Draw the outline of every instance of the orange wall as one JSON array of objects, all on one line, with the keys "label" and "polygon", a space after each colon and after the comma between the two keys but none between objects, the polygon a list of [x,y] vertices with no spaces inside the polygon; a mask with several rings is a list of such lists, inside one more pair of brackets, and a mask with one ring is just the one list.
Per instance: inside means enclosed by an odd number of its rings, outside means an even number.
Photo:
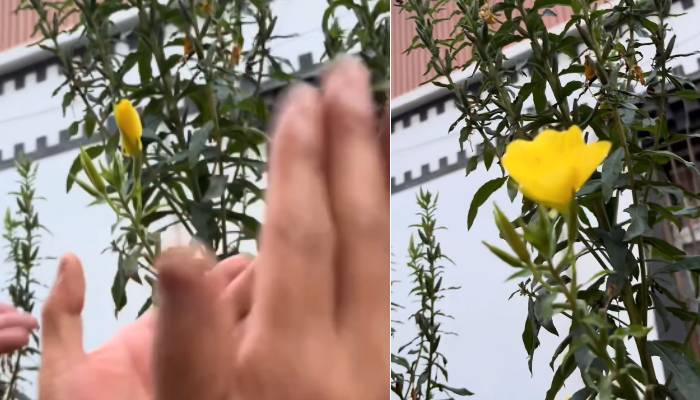
[{"label": "orange wall", "polygon": [[8,49],[29,42],[34,24],[35,18],[32,13],[25,11],[15,14],[14,12],[21,0],[0,0],[0,52]]},{"label": "orange wall", "polygon": [[[414,36],[414,24],[405,12],[400,12],[399,6],[393,6],[391,13],[391,93],[392,99],[418,87],[422,83],[426,81],[428,77],[423,75],[429,57],[426,50],[415,50],[409,54],[403,53],[410,44]],[[550,28],[568,20],[571,15],[571,8],[562,6],[556,6],[552,8],[556,15],[544,18],[545,24]],[[453,24],[449,21],[445,21],[434,27],[434,34],[439,38],[445,38],[450,34]],[[471,54],[470,49],[466,47],[456,61],[455,66],[464,63]],[[440,16],[449,16],[456,8],[452,3],[448,3]]]},{"label": "orange wall", "polygon": [[[15,13],[15,12],[21,0],[0,0],[0,52],[19,46],[26,45],[31,43],[33,30],[37,17],[31,10],[25,10]],[[70,25],[78,21],[78,16],[74,15],[67,20]]]}]

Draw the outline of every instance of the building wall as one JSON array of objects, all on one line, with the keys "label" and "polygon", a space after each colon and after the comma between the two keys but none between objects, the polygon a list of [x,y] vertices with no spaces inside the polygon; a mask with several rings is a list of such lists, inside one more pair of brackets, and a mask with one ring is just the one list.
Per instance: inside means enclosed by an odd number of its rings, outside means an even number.
[{"label": "building wall", "polygon": [[[408,53],[405,52],[411,45],[415,36],[415,22],[409,18],[413,15],[402,11],[399,6],[393,5],[391,13],[392,22],[391,37],[391,97],[395,98],[407,93],[425,83],[432,77],[434,73],[426,74],[426,66],[430,56],[425,49],[417,49]],[[449,2],[437,12],[437,17],[447,19],[436,24],[433,29],[435,38],[444,39],[454,35],[454,26],[459,22],[455,16],[447,20],[457,9],[454,3]],[[555,26],[567,20],[571,14],[570,8],[562,6],[555,6],[551,8],[557,15],[544,18],[545,24],[549,27]],[[461,51],[455,61],[455,65],[463,65],[471,58],[471,49],[467,47]],[[495,4],[495,0],[489,0],[490,3]],[[535,0],[530,0],[531,4]]]},{"label": "building wall", "polygon": [[[52,233],[43,235],[40,254],[57,258],[69,251],[76,253],[82,260],[86,275],[87,293],[84,313],[84,343],[86,350],[93,350],[114,334],[118,328],[134,320],[138,310],[149,293],[148,288],[130,282],[127,288],[128,304],[116,319],[110,289],[117,265],[115,255],[105,250],[111,237],[110,227],[115,221],[113,213],[104,205],[88,206],[91,200],[78,186],[67,194],[65,188],[66,175],[80,145],[86,143],[84,138],[69,138],[60,133],[82,114],[78,103],[70,107],[64,117],[61,112],[62,93],[52,96],[52,91],[63,81],[57,64],[30,61],[26,56],[30,51],[21,45],[0,53],[0,193],[0,212],[14,205],[14,199],[3,194],[16,189],[17,174],[11,166],[16,152],[25,152],[35,156],[40,155],[38,162],[37,193],[46,199],[37,203],[41,221]],[[273,4],[273,11],[279,17],[276,34],[283,35],[298,33],[296,37],[278,40],[271,45],[272,52],[289,59],[295,69],[300,67],[300,56],[310,54],[313,62],[318,64],[323,54],[323,36],[320,26],[326,0],[276,0]],[[58,260],[52,259],[41,263],[37,270],[37,279],[44,285],[37,290],[38,306],[35,314],[39,317],[39,309],[47,295],[56,273]],[[9,36],[2,21],[12,21],[22,26],[27,22],[8,18],[7,0],[0,0],[0,43],[0,47],[25,42]],[[0,264],[0,282],[11,275],[11,265],[3,260]],[[353,23],[353,15],[341,10],[339,18],[345,27]],[[119,45],[122,52],[134,51],[124,42]],[[0,291],[0,301],[10,301],[4,291]],[[262,216],[262,208],[258,208],[257,215]],[[125,78],[131,80],[138,78],[132,75]],[[35,397],[34,387],[28,391]]]},{"label": "building wall", "polygon": [[[32,39],[33,29],[37,18],[32,12],[25,10],[19,11],[18,8],[22,0],[2,0],[0,3],[0,52],[19,46],[25,45],[30,43]],[[66,25],[70,26],[79,20],[76,14],[67,19]]]},{"label": "building wall", "polygon": [[[456,318],[445,321],[443,328],[458,335],[443,336],[441,345],[449,360],[450,386],[467,388],[476,393],[475,399],[541,399],[549,387],[553,374],[548,364],[555,348],[561,339],[544,331],[540,334],[541,346],[536,350],[532,377],[527,368],[527,357],[521,338],[527,307],[526,300],[521,297],[507,298],[517,289],[516,282],[505,282],[506,278],[515,271],[490,253],[481,242],[485,241],[503,246],[493,220],[493,205],[497,204],[509,216],[518,215],[519,198],[512,204],[502,188],[482,206],[471,230],[467,230],[467,210],[476,191],[485,181],[500,176],[497,166],[487,172],[482,164],[465,179],[465,165],[479,139],[465,144],[465,153],[459,153],[458,137],[459,125],[453,134],[448,134],[448,127],[460,116],[449,94],[435,87],[426,86],[415,88],[416,76],[400,76],[410,69],[404,64],[421,62],[419,58],[404,57],[402,61],[392,60],[392,85],[399,85],[400,95],[394,92],[391,144],[391,217],[393,276],[392,299],[406,308],[395,313],[392,319],[406,322],[396,326],[397,333],[391,344],[394,349],[408,341],[415,330],[408,314],[419,306],[409,298],[410,280],[406,266],[406,251],[410,235],[414,230],[410,225],[417,222],[415,196],[421,187],[439,194],[437,222],[448,229],[438,234],[443,250],[456,264],[447,266],[445,282],[450,285],[460,285],[462,289],[448,294],[444,302],[444,310]],[[672,25],[677,36],[677,52],[697,51],[700,38],[700,27],[694,22],[700,15],[700,7],[690,2],[673,2],[672,12],[685,14],[673,20]],[[677,60],[677,66],[686,74],[698,73],[700,57]],[[574,373],[558,398],[563,399],[581,387],[580,378]],[[598,268],[592,260],[584,259],[578,265],[582,282]],[[525,47],[515,45],[508,50],[511,58],[525,54]],[[554,319],[561,332],[566,331],[566,321]],[[529,80],[528,76],[519,76],[517,85]],[[568,65],[569,60],[562,56],[559,65]],[[405,23],[394,18],[392,25]],[[622,204],[629,203],[630,199],[622,198]],[[392,37],[394,45],[401,38]],[[523,109],[533,106],[527,103]],[[652,338],[658,333],[655,328]]]}]

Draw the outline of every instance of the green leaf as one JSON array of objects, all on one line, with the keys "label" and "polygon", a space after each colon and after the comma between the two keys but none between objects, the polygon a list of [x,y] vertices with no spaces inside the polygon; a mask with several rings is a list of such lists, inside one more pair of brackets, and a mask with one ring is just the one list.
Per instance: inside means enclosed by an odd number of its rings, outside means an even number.
[{"label": "green leaf", "polygon": [[74,121],[69,125],[68,130],[67,128],[70,137],[76,136],[78,132],[80,127],[80,121]]},{"label": "green leaf", "polygon": [[152,304],[152,299],[150,296],[143,304],[139,310],[137,316],[139,317],[149,310]]},{"label": "green leaf", "polygon": [[671,96],[679,97],[686,100],[696,100],[700,99],[700,91],[685,89],[687,90],[682,90],[673,92],[668,94]]},{"label": "green leaf", "polygon": [[545,113],[548,103],[546,95],[546,86],[544,80],[540,78],[537,81],[533,80],[533,99],[536,111],[539,114]]},{"label": "green leaf", "polygon": [[128,279],[122,267],[118,266],[113,282],[111,289],[111,292],[115,307],[115,318],[119,312],[127,303],[127,297],[125,289]]},{"label": "green leaf", "polygon": [[700,175],[700,170],[699,172],[694,163],[686,160],[680,156],[670,151],[662,150],[645,150],[639,153],[648,157],[654,161],[663,164],[670,162],[671,160],[675,160],[679,162],[689,169],[697,175]]},{"label": "green leaf", "polygon": [[475,394],[465,388],[455,388],[448,386],[444,384],[437,384],[437,386],[445,391],[447,391],[457,395],[464,396],[471,396]]},{"label": "green leaf", "polygon": [[615,184],[622,171],[624,156],[624,150],[620,147],[607,157],[602,166],[601,181],[603,200],[606,203],[611,197],[612,193],[615,188]]},{"label": "green leaf", "polygon": [[656,238],[657,237],[644,236],[643,238],[644,242],[652,246],[652,256],[657,257],[663,256],[666,259],[674,261],[678,261],[682,259],[686,254],[683,250],[679,249],[671,244],[662,239]]},{"label": "green leaf", "polygon": [[538,10],[542,8],[547,8],[552,7],[558,5],[568,6],[571,7],[572,5],[571,0],[536,0],[534,4],[532,9],[534,10]]},{"label": "green leaf", "polygon": [[227,175],[214,175],[209,178],[209,184],[207,189],[204,195],[203,200],[207,201],[219,198],[225,191],[228,177]]},{"label": "green leaf", "polygon": [[206,142],[208,141],[214,126],[212,121],[208,121],[205,125],[193,133],[190,139],[187,154],[188,161],[190,168],[193,168],[199,159],[199,157],[206,146]]},{"label": "green leaf", "polygon": [[191,202],[189,208],[192,223],[196,231],[196,237],[206,243],[210,243],[218,230],[218,227],[215,222],[214,217],[214,211],[210,200],[206,202]]},{"label": "green leaf", "polygon": [[[70,191],[74,183],[75,177],[82,167],[81,160],[81,154],[79,153],[76,157],[72,163],[67,177],[66,184],[66,192]],[[98,145],[91,147],[83,149],[83,150],[92,160],[101,154],[103,150],[103,145]]]},{"label": "green leaf", "polygon": [[557,394],[563,386],[566,380],[573,372],[576,368],[576,363],[574,357],[565,357],[563,364],[559,366],[553,377],[552,383],[550,384],[550,388],[546,394],[545,400],[554,400]]},{"label": "green leaf", "polygon": [[63,96],[62,105],[63,115],[65,116],[67,108],[72,104],[75,98],[75,92],[71,91],[69,91]]},{"label": "green leaf", "polygon": [[468,229],[470,229],[477,215],[479,207],[481,207],[488,198],[505,183],[507,177],[499,177],[491,180],[487,182],[478,189],[473,198],[468,212]]},{"label": "green leaf", "polygon": [[568,98],[570,96],[577,90],[583,87],[583,83],[584,82],[575,80],[568,83],[562,88],[564,98]]},{"label": "green leaf", "polygon": [[94,132],[97,120],[97,118],[93,112],[89,110],[85,116],[83,128],[84,134],[87,137],[91,137]]},{"label": "green leaf", "polygon": [[484,142],[483,157],[484,165],[487,172],[490,168],[492,164],[494,157],[496,153],[496,148],[488,142]]},{"label": "green leaf", "polygon": [[591,398],[589,397],[595,393],[592,389],[588,388],[585,388],[581,389],[572,395],[571,400],[587,400]]},{"label": "green leaf", "polygon": [[490,251],[500,259],[510,265],[514,267],[518,267],[520,268],[524,267],[523,263],[517,258],[509,254],[503,250],[490,244],[486,242],[482,242]]},{"label": "green leaf", "polygon": [[534,303],[531,299],[528,303],[528,314],[525,322],[525,326],[522,334],[522,338],[524,346],[528,355],[528,368],[532,374],[532,364],[535,350],[539,346],[540,342],[538,338],[538,335],[540,327],[534,314]]},{"label": "green leaf", "polygon": [[535,301],[534,308],[535,316],[539,324],[551,333],[555,335],[559,335],[553,323],[552,319],[554,314],[553,304],[556,299],[557,295],[556,293],[543,293],[538,295]]},{"label": "green leaf", "polygon": [[642,235],[650,230],[648,223],[648,210],[646,206],[640,205],[633,205],[624,210],[629,214],[630,214],[631,220],[630,224],[623,239],[628,242]]},{"label": "green leaf", "polygon": [[652,329],[651,327],[646,327],[639,325],[634,324],[627,327],[618,327],[609,338],[612,339],[624,340],[630,337],[635,337],[637,338],[646,337]]},{"label": "green leaf", "polygon": [[502,236],[518,256],[524,263],[529,264],[531,260],[529,253],[521,237],[516,232],[514,227],[497,206],[494,209],[495,220],[498,228]]},{"label": "green leaf", "polygon": [[79,154],[81,166],[83,170],[92,184],[95,190],[99,193],[104,193],[106,191],[102,176],[99,174],[90,156],[81,148]]},{"label": "green leaf", "polygon": [[518,193],[519,187],[517,183],[512,177],[509,177],[507,181],[507,188],[509,199],[512,201],[510,202],[514,201]]},{"label": "green leaf", "polygon": [[475,154],[468,158],[466,167],[465,172],[465,176],[467,176],[477,168],[479,161],[479,157]]},{"label": "green leaf", "polygon": [[683,271],[700,271],[700,256],[690,256],[680,261],[667,265],[656,270],[655,273],[669,273]]},{"label": "green leaf", "polygon": [[700,367],[697,363],[680,344],[668,341],[649,341],[648,346],[649,350],[652,355],[660,357],[665,367],[672,375],[667,379],[672,381],[674,387],[687,399],[697,399],[700,392]]},{"label": "green leaf", "polygon": [[139,44],[137,52],[138,54],[138,69],[139,73],[140,81],[142,85],[146,84],[150,82],[152,78],[152,69],[151,64],[152,54],[147,45],[145,41],[141,40]]}]

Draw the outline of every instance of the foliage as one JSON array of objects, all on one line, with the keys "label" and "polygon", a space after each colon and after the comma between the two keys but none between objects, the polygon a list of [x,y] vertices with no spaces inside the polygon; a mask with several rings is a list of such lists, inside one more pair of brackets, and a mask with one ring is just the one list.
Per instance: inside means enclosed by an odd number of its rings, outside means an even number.
[{"label": "foliage", "polygon": [[[161,234],[173,224],[213,250],[219,258],[238,253],[243,243],[256,240],[259,223],[249,210],[264,197],[261,182],[265,160],[263,152],[267,139],[268,108],[262,94],[266,84],[288,81],[286,62],[272,55],[269,48],[276,22],[267,1],[181,0],[104,0],[62,0],[58,1],[24,0],[20,8],[32,10],[39,18],[35,28],[40,38],[39,45],[59,59],[66,79],[56,91],[64,90],[63,109],[75,104],[83,108],[83,116],[69,127],[70,134],[98,138],[98,144],[84,148],[73,163],[67,178],[67,191],[77,183],[99,203],[106,203],[118,218],[112,228],[115,236],[109,247],[120,256],[112,290],[117,313],[126,303],[125,285],[130,280],[152,284],[155,279],[153,263],[160,250]],[[143,127],[141,157],[127,157],[119,151],[119,135],[112,119],[113,106],[122,99],[129,99],[139,108]],[[137,49],[126,50],[122,36]],[[65,34],[80,35],[76,45]],[[253,39],[244,44],[244,37]]]},{"label": "foliage", "polygon": [[[35,202],[38,198],[35,189],[36,166],[26,159],[20,159],[15,162],[20,178],[18,191],[9,193],[16,199],[17,209],[13,211],[7,209],[4,218],[4,231],[3,235],[8,253],[6,261],[14,267],[12,276],[9,281],[8,290],[14,307],[26,313],[33,313],[35,305],[35,289],[39,282],[34,279],[34,272],[42,258],[39,254],[40,248],[41,231],[46,229],[40,223],[38,212],[35,208]],[[32,333],[29,346],[10,354],[3,355],[0,364],[3,373],[2,384],[3,399],[28,398],[20,391],[19,384],[25,379],[22,373],[35,368],[25,364],[27,356],[39,354],[39,339],[36,333]]]},{"label": "foliage", "polygon": [[[371,71],[375,98],[378,104],[383,105],[387,100],[389,77],[390,53],[389,34],[390,30],[389,11],[389,0],[378,0],[374,1],[364,0],[357,1],[351,0],[328,0],[328,6],[323,16],[322,27],[324,32],[326,53],[328,57],[332,59],[343,53],[359,52],[360,56]],[[335,16],[338,8],[346,8],[352,11],[357,21],[353,28],[346,32],[342,30],[340,23]]]},{"label": "foliage", "polygon": [[444,262],[452,262],[443,253],[435,233],[443,228],[437,225],[435,214],[437,207],[438,196],[422,189],[416,198],[420,209],[420,223],[411,226],[416,229],[418,240],[411,236],[408,249],[409,260],[406,266],[410,272],[413,286],[409,294],[419,303],[419,307],[411,316],[417,331],[416,336],[407,343],[398,348],[397,353],[391,356],[392,362],[397,369],[391,370],[391,391],[401,399],[433,399],[440,393],[450,398],[454,396],[469,396],[473,394],[466,389],[448,387],[447,356],[440,351],[440,341],[445,334],[450,334],[442,329],[443,320],[452,317],[440,309],[440,303],[448,293],[459,288],[443,286]]},{"label": "foliage", "polygon": [[[512,221],[497,210],[496,222],[511,251],[488,245],[499,259],[517,269],[511,279],[519,279],[519,293],[529,299],[523,339],[531,367],[541,328],[559,336],[552,319],[561,317],[571,321],[550,363],[555,373],[546,399],[554,399],[567,378],[578,369],[585,385],[572,397],[576,399],[625,399],[696,398],[700,377],[694,348],[698,348],[696,294],[700,281],[700,261],[676,246],[671,233],[683,229],[692,233],[693,219],[698,218],[698,173],[692,149],[686,157],[677,152],[680,147],[692,148],[692,141],[699,134],[690,131],[687,103],[700,98],[694,84],[670,68],[683,55],[674,51],[675,39],[669,24],[671,0],[597,2],[585,0],[506,0],[495,3],[461,0],[405,0],[398,5],[415,24],[416,36],[410,50],[428,52],[427,79],[453,93],[459,114],[449,131],[459,131],[459,145],[477,140],[476,152],[467,168],[468,175],[482,160],[487,170],[497,165],[503,178],[487,182],[469,213],[470,226],[481,204],[504,185],[515,202],[517,184],[505,175],[501,160],[509,143],[516,139],[532,139],[544,127],[564,130],[576,124],[589,136],[612,142],[612,152],[601,168],[576,195],[569,213],[552,213],[546,208],[523,198],[521,214]],[[649,310],[654,310],[663,322],[658,328],[663,333],[670,320],[685,325],[688,334],[682,342],[649,341]],[[559,32],[548,31],[547,20],[555,15],[554,5],[573,14]],[[583,258],[596,266],[588,280],[577,279],[577,261]],[[668,284],[678,272],[691,277],[687,293]],[[670,374],[662,384],[651,357],[660,357]],[[669,113],[671,103],[685,109],[686,120],[670,122]],[[454,30],[445,38],[435,37],[435,27],[441,23],[454,23]],[[525,55],[508,56],[510,44],[528,48]],[[470,48],[472,57],[462,66],[456,62]],[[466,71],[468,78],[462,81],[455,79],[455,71]],[[524,83],[514,79],[524,74]]]},{"label": "foliage", "polygon": [[[255,246],[260,223],[250,210],[263,201],[264,150],[268,139],[269,101],[292,77],[289,63],[271,53],[270,42],[282,37],[275,34],[276,19],[267,0],[57,0],[23,0],[20,9],[31,9],[38,17],[39,45],[59,59],[66,79],[54,93],[64,90],[63,107],[83,106],[83,116],[69,127],[70,134],[98,138],[98,144],[83,149],[72,165],[67,178],[67,191],[77,184],[98,202],[109,206],[117,217],[110,249],[120,256],[112,290],[116,313],[126,304],[125,286],[129,280],[152,285],[157,277],[152,265],[160,250],[162,233],[174,225],[213,250],[220,259],[238,253],[247,241]],[[334,42],[327,47],[329,57],[356,49],[371,68],[379,91],[388,79],[388,1],[367,2],[356,3],[347,1],[331,2],[323,20],[327,37]],[[141,157],[130,157],[119,151],[119,136],[112,117],[113,106],[123,99],[129,99],[138,108],[143,125]],[[358,19],[357,26],[344,33],[334,17],[337,6],[351,8]],[[137,47],[135,51],[123,49],[123,39]],[[64,34],[80,35],[75,44]],[[141,310],[150,306],[150,298]]]}]

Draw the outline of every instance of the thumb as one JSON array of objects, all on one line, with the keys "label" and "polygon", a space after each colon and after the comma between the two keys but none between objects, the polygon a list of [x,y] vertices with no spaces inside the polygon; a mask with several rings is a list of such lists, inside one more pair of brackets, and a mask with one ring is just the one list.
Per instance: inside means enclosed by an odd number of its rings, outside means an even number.
[{"label": "thumb", "polygon": [[42,310],[42,370],[48,368],[61,368],[60,365],[66,365],[72,363],[76,358],[83,356],[82,339],[82,328],[81,313],[83,308],[85,292],[85,280],[81,263],[75,255],[70,253],[63,256],[60,262],[56,279]]}]

